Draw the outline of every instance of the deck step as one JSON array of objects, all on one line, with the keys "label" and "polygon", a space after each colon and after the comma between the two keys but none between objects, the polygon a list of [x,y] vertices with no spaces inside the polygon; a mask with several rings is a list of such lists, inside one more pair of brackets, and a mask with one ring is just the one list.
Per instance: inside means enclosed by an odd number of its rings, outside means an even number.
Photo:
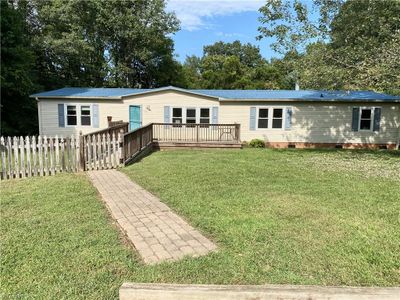
[{"label": "deck step", "polygon": [[172,149],[187,148],[191,149],[206,148],[232,148],[239,149],[243,148],[241,143],[223,142],[193,142],[178,141],[174,142],[154,142],[154,148],[163,150],[164,149]]}]

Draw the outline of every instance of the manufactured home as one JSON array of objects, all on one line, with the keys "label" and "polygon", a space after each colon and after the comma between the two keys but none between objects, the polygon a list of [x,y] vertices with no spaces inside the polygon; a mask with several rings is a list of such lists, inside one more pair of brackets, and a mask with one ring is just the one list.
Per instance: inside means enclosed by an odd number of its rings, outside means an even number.
[{"label": "manufactured home", "polygon": [[168,131],[177,126],[181,128],[193,124],[200,124],[204,127],[208,124],[238,124],[240,129],[240,140],[243,142],[261,138],[269,147],[332,147],[355,148],[384,148],[393,149],[397,147],[400,139],[400,97],[368,91],[325,91],[303,90],[192,90],[173,87],[150,89],[110,88],[64,88],[31,95],[38,103],[39,130],[41,135],[57,135],[86,134],[109,127],[110,121],[122,120],[129,123],[129,131],[151,123],[164,123],[183,124],[163,126],[163,130]]}]

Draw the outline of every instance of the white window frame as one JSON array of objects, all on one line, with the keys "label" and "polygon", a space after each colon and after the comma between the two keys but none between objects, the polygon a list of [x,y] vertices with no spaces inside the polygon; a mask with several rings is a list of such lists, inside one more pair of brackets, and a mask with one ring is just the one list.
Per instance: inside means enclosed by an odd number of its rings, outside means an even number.
[{"label": "white window frame", "polygon": [[[183,122],[185,119],[186,113],[185,108],[181,107],[171,107],[170,116],[170,123],[177,124],[183,124]],[[181,118],[182,122],[180,123],[174,123],[173,120],[174,119],[173,112],[174,109],[181,109]]]},{"label": "white window frame", "polygon": [[[259,106],[261,107],[257,107],[256,116],[256,129],[259,130],[272,130],[274,131],[285,130],[286,122],[286,116],[285,118],[287,107],[285,106]],[[260,109],[268,109],[268,128],[260,128],[258,123],[259,119],[259,113]],[[275,109],[282,109],[282,127],[280,128],[274,128],[272,127],[273,123],[273,110]]]},{"label": "white window frame", "polygon": [[[92,104],[88,103],[89,104],[77,103],[64,103],[64,117],[65,127],[83,127],[88,128],[93,127],[93,111]],[[77,124],[75,125],[68,125],[68,120],[67,116],[68,112],[67,107],[70,106],[74,106],[76,107],[77,115],[76,113],[77,120]],[[81,122],[81,107],[84,106],[89,106],[90,110],[90,125],[82,125]]]},{"label": "white window frame", "polygon": [[[208,124],[212,124],[212,107],[207,107],[201,106],[203,107],[185,106],[175,106],[170,108],[170,123],[173,123],[173,109],[182,109],[182,123],[180,124],[186,124],[187,118],[187,109],[195,109],[196,111],[196,122],[194,123],[189,123],[192,124],[200,124],[200,117],[201,109],[208,109],[209,111],[209,118],[210,122]],[[207,123],[201,123],[206,125]]]},{"label": "white window frame", "polygon": [[[373,131],[375,115],[375,107],[360,107],[359,110],[358,126],[358,130],[361,131]],[[362,110],[368,110],[366,109],[371,110],[371,119],[370,128],[368,129],[361,129],[361,120]]]},{"label": "white window frame", "polygon": [[[202,124],[212,124],[212,107],[199,107],[198,110],[198,118],[197,123]],[[201,119],[203,119],[207,119],[203,117],[203,118],[201,116],[201,109],[208,109],[209,113],[209,115],[208,120],[209,118],[209,123],[200,123]]]},{"label": "white window frame", "polygon": [[[199,122],[197,122],[198,118],[198,112],[199,112],[197,108],[195,107],[186,107],[184,108],[185,114],[185,116],[184,121],[186,121],[182,123],[189,123],[187,121],[188,117],[187,118],[187,111],[188,109],[196,111],[195,112],[195,114],[194,123],[190,123],[188,124],[195,124]],[[193,117],[189,117],[191,119],[193,119]]]}]

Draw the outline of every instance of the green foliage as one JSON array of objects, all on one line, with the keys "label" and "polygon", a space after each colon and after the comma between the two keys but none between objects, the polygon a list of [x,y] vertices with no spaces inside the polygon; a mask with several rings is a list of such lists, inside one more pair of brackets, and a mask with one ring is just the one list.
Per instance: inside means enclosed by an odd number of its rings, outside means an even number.
[{"label": "green foliage", "polygon": [[[113,85],[121,87],[151,87],[165,85],[170,82],[177,70],[177,65],[173,59],[173,41],[168,35],[176,32],[179,28],[179,24],[174,14],[165,12],[165,0],[139,1],[110,0],[110,1],[100,1],[101,5],[100,16],[98,21],[105,32],[107,43],[107,47],[113,67],[110,73]],[[173,70],[169,75],[167,70]]]},{"label": "green foliage", "polygon": [[[302,52],[310,40],[324,40],[329,37],[330,29],[330,25],[338,10],[343,4],[345,0],[328,0],[330,1],[313,0],[311,6],[309,1],[291,0],[284,0],[280,1],[272,0],[267,0],[265,5],[260,8],[262,16],[258,19],[262,25],[258,28],[260,35],[256,38],[261,39],[265,37],[269,38],[273,37],[276,41],[271,45],[272,49],[282,54],[295,51]],[[312,19],[312,14],[317,12],[320,17],[316,20]]]},{"label": "green foliage", "polygon": [[1,1],[1,134],[13,135],[32,134],[37,131],[37,116],[36,103],[27,96],[38,88],[35,82],[36,77],[35,70],[35,56],[31,46],[31,36],[29,33],[29,27],[26,21],[26,12],[22,3],[18,6],[13,6],[9,1]]},{"label": "green foliage", "polygon": [[[400,2],[395,0],[388,0],[376,1],[372,0],[326,1],[313,0],[313,5],[319,13],[320,18],[315,22],[311,15],[307,2],[291,1],[270,1],[259,10],[264,14],[260,20],[263,25],[259,28],[260,38],[267,37],[275,37],[277,42],[272,45],[274,49],[286,54],[285,59],[290,71],[289,75],[299,80],[303,89],[327,89],[372,90],[400,95],[400,63],[398,58],[400,54],[400,35],[399,31],[400,17]],[[290,57],[294,53],[299,53],[296,58]]]},{"label": "green foliage", "polygon": [[111,0],[107,1],[97,0],[55,0],[51,1],[33,0],[2,0],[1,5],[1,23],[2,50],[1,57],[2,135],[23,135],[37,133],[37,114],[35,101],[28,98],[29,94],[42,90],[49,90],[67,86],[102,87],[141,87],[145,88],[169,85],[182,85],[183,67],[173,58],[173,42],[170,35],[179,29],[178,21],[173,13],[165,12],[165,0]]},{"label": "green foliage", "polygon": [[264,141],[260,139],[254,139],[249,142],[249,146],[253,148],[264,148],[265,146],[265,141]]},{"label": "green foliage", "polygon": [[239,41],[235,41],[231,43],[218,42],[204,47],[203,55],[201,58],[194,56],[188,57],[183,65],[183,70],[185,78],[184,86],[190,88],[223,89],[274,89],[285,88],[285,72],[278,68],[278,64],[269,63],[261,56],[259,48],[250,44],[243,44]]}]

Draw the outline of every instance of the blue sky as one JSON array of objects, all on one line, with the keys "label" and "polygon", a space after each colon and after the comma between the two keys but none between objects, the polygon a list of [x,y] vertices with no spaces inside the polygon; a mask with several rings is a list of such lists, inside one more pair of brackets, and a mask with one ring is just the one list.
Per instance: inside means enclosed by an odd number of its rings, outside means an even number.
[{"label": "blue sky", "polygon": [[167,11],[174,11],[181,22],[181,30],[172,36],[175,42],[175,52],[179,61],[184,61],[187,55],[193,55],[202,56],[203,46],[212,44],[221,40],[227,42],[231,42],[235,40],[239,40],[244,43],[249,42],[260,47],[260,51],[265,58],[279,57],[278,53],[273,52],[269,46],[271,39],[255,40],[258,33],[257,29],[260,25],[257,18],[261,15],[257,10],[266,2],[262,0],[221,0],[217,1],[209,0],[170,0],[167,5]]}]

